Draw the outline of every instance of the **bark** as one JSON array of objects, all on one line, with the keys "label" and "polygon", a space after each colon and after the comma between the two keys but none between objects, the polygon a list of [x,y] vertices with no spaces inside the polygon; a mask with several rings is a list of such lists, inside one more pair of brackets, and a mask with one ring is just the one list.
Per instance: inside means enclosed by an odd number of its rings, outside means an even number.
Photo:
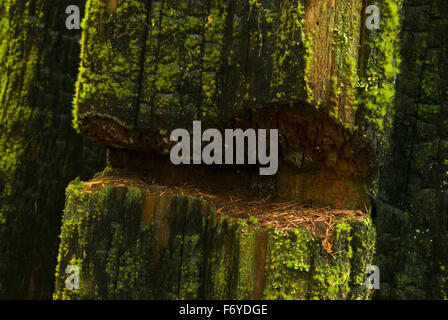
[{"label": "bark", "polygon": [[[398,73],[401,2],[387,0],[378,4],[382,10],[382,30],[360,34],[362,11],[366,4],[359,1],[254,1],[229,1],[191,2],[163,1],[129,1],[116,7],[102,1],[92,0],[88,2],[82,44],[82,59],[75,100],[75,123],[83,134],[109,147],[109,170],[121,169],[136,172],[139,179],[149,181],[157,177],[163,185],[173,181],[179,186],[186,182],[233,190],[256,184],[274,197],[315,205],[320,204],[340,208],[368,209],[369,192],[377,194],[378,175],[371,166],[382,162],[387,151],[394,109],[395,81]],[[323,244],[316,234],[299,226],[284,230],[253,224],[251,220],[219,213],[209,203],[181,194],[163,196],[151,190],[150,184],[135,185],[124,175],[114,183],[94,179],[86,183],[74,182],[68,189],[58,262],[55,299],[116,298],[174,299],[191,298],[246,299],[368,298],[364,274],[366,266],[371,264],[374,244],[369,217],[333,221],[332,243],[338,253],[333,259],[326,255]],[[201,119],[206,127],[278,128],[281,133],[282,169],[274,180],[267,183],[241,167],[229,169],[232,184],[224,183],[223,171],[200,168],[171,168],[163,154],[169,149],[169,131],[177,126],[190,128],[192,119]],[[67,265],[77,265],[81,271],[81,289],[70,291],[65,286]],[[90,189],[93,184],[103,185],[98,189]]]},{"label": "bark", "polygon": [[307,104],[320,107],[322,113],[352,129],[356,124],[356,108],[355,104],[362,4],[360,0],[338,1],[292,1],[288,0],[250,1],[243,0],[219,1],[130,1],[115,8],[101,0],[92,0],[88,2],[84,30],[81,69],[75,101],[75,122],[83,134],[108,145],[144,150],[154,147],[144,136],[179,127],[190,127],[193,120],[202,120],[205,126],[216,126],[238,118],[244,113],[256,114],[258,109],[274,106],[293,106],[299,115]]},{"label": "bark", "polygon": [[[216,209],[206,200],[173,192],[161,192],[155,186],[115,176],[110,181],[101,176],[87,183],[78,181],[72,182],[67,190],[67,196],[56,275],[56,286],[55,299],[348,299],[365,299],[371,294],[364,285],[364,272],[372,257],[374,245],[374,234],[369,216],[351,216],[335,221],[329,238],[334,252],[333,256],[328,254],[316,232],[303,227],[289,229],[281,231],[271,226],[265,226],[252,219],[245,219],[221,214],[218,219]],[[80,270],[80,290],[66,290],[67,265],[77,265]]]},{"label": "bark", "polygon": [[77,72],[79,57],[79,31],[65,29],[65,9],[70,3],[83,7],[84,1],[16,1],[2,0],[0,6],[0,194],[0,298],[50,298],[53,291],[54,277],[62,210],[64,205],[64,190],[68,182],[78,176],[88,178],[103,165],[104,153],[101,148],[87,143],[72,129],[70,120],[74,82]]},{"label": "bark", "polygon": [[382,271],[382,285],[378,298],[389,299],[446,299],[448,294],[447,288],[448,270],[448,195],[447,191],[448,181],[448,96],[448,44],[445,36],[448,32],[448,2],[439,0],[433,1],[404,1],[404,17],[402,31],[400,36],[402,61],[396,87],[397,91],[395,102],[396,111],[393,120],[392,143],[380,176],[380,192],[376,200],[377,249],[378,253],[376,260]]},{"label": "bark", "polygon": [[[90,0],[87,5],[82,44],[81,64],[75,99],[75,124],[85,136],[112,147],[167,154],[173,144],[169,143],[171,130],[180,127],[191,129],[193,120],[201,120],[203,128],[277,128],[281,134],[281,156],[286,162],[278,176],[276,193],[292,200],[342,208],[359,208],[369,201],[365,191],[369,186],[369,176],[375,161],[368,144],[357,129],[361,123],[358,113],[360,96],[358,89],[361,73],[358,69],[361,47],[361,14],[363,7],[360,0],[340,1],[248,1],[244,0],[222,1],[129,1],[124,5],[114,5],[101,0]],[[368,115],[376,121],[384,114]]]},{"label": "bark", "polygon": [[[147,162],[170,148],[167,140],[171,128],[190,127],[194,119],[202,120],[205,127],[278,128],[282,134],[281,170],[275,180],[267,182],[238,166],[230,176],[233,186],[216,178],[225,175],[201,167],[193,173],[185,168],[169,171],[175,180],[214,182],[228,188],[250,189],[254,185],[276,198],[343,208],[365,208],[370,196],[374,199],[373,213],[378,234],[377,255],[372,261],[374,239],[368,216],[335,220],[330,238],[336,256],[330,257],[317,233],[301,227],[280,230],[220,212],[207,201],[177,193],[162,195],[148,183],[134,183],[125,175],[96,189],[90,186],[102,183],[97,178],[86,183],[76,181],[68,187],[59,253],[54,297],[58,299],[96,299],[131,298],[160,299],[207,298],[226,299],[369,298],[363,283],[365,266],[374,263],[380,266],[382,283],[378,298],[447,298],[447,214],[448,156],[447,121],[447,45],[442,36],[447,33],[447,1],[407,0],[370,1],[381,8],[381,30],[366,31],[361,23],[367,1],[282,1],[140,1],[88,0],[83,34],[81,60],[75,98],[75,125],[85,136],[110,147],[109,168],[135,171],[145,181],[168,168],[157,162]],[[96,148],[89,148],[70,132],[67,123],[74,74],[77,46],[61,21],[63,6],[37,0],[1,3],[1,140],[0,287],[10,297],[47,297],[52,270],[62,186],[75,175],[88,173],[91,169],[80,169],[79,162],[97,158]],[[65,268],[73,263],[81,268],[81,289],[72,291],[65,289]],[[41,130],[42,123],[51,128],[63,128],[62,132]],[[61,46],[50,45],[61,39]]]}]

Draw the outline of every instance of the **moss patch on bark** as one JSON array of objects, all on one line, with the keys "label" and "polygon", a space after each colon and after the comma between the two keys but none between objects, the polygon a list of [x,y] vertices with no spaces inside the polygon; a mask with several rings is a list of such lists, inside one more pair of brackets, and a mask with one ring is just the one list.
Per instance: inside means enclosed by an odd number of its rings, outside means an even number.
[{"label": "moss patch on bark", "polygon": [[[256,219],[245,219],[228,216],[224,212],[217,217],[216,209],[203,199],[174,193],[156,192],[148,185],[125,182],[101,183],[95,189],[77,179],[68,187],[56,276],[55,299],[295,299],[368,299],[369,294],[364,285],[364,270],[371,261],[374,250],[374,230],[367,216],[342,218],[334,222],[329,240],[334,251],[334,255],[329,255],[317,234],[305,228],[292,228],[285,230],[259,224]],[[72,264],[78,265],[81,271],[80,277],[81,289],[71,291],[65,288],[66,267]]]}]

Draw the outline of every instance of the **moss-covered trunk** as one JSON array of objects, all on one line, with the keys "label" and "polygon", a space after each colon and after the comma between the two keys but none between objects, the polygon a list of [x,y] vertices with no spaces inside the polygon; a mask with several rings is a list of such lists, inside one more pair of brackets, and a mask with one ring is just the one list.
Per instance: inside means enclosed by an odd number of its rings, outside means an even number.
[{"label": "moss-covered trunk", "polygon": [[404,17],[401,37],[401,62],[400,73],[396,85],[395,114],[391,136],[391,146],[380,175],[380,192],[376,200],[376,221],[378,237],[377,246],[378,254],[376,260],[382,271],[382,286],[378,294],[379,298],[410,299],[440,299],[448,297],[448,140],[448,40],[448,2],[443,0],[425,1],[405,0],[403,9]]},{"label": "moss-covered trunk", "polygon": [[[398,65],[401,1],[375,1],[382,9],[381,31],[363,32],[365,1],[293,1],[289,0],[255,1],[115,1],[88,0],[82,42],[81,64],[75,99],[75,124],[81,133],[109,147],[109,169],[126,172],[113,182],[96,179],[84,183],[74,182],[68,189],[57,271],[55,299],[126,298],[217,298],[221,299],[278,298],[365,298],[369,296],[364,285],[366,266],[373,263],[374,239],[368,216],[327,220],[325,241],[314,231],[292,224],[286,230],[255,224],[253,219],[230,215],[208,202],[197,199],[200,194],[186,196],[180,191],[170,195],[152,190],[154,178],[161,185],[194,185],[225,192],[243,189],[252,196],[260,189],[270,201],[294,201],[305,205],[369,210],[368,205],[374,167],[387,149]],[[189,166],[173,168],[167,157],[170,130],[180,126],[191,130],[192,120],[202,120],[204,128],[278,128],[280,133],[280,170],[275,178],[265,180],[246,167],[210,168]],[[81,290],[66,289],[66,267],[73,264],[80,268]],[[308,218],[309,224],[322,223],[321,217]],[[247,208],[241,208],[242,216],[251,215]],[[131,172],[137,180],[128,179]]]},{"label": "moss-covered trunk", "polygon": [[78,69],[80,31],[65,29],[65,7],[73,3],[83,8],[85,1],[48,1],[2,0],[0,4],[0,281],[0,298],[50,298],[54,287],[54,273],[64,198],[64,190],[68,182],[79,175],[87,178],[103,166],[104,153],[101,148],[85,143],[71,127],[71,110],[74,82]]},{"label": "moss-covered trunk", "polygon": [[261,1],[233,0],[191,1],[129,1],[113,6],[102,0],[88,0],[84,26],[81,68],[75,100],[75,123],[84,134],[108,145],[142,149],[154,146],[147,136],[168,129],[190,126],[193,120],[201,120],[210,126],[226,123],[245,112],[256,113],[258,108],[274,106],[292,106],[300,114],[307,104],[320,107],[321,111],[349,128],[355,127],[356,114],[355,99],[360,38],[362,0],[332,1],[275,0]]},{"label": "moss-covered trunk", "polygon": [[[208,200],[184,194],[174,189],[164,189],[122,176],[114,176],[109,179],[100,177],[87,183],[73,182],[67,190],[67,200],[63,222],[62,237],[56,273],[56,299],[348,299],[365,299],[370,295],[364,284],[364,272],[372,257],[374,245],[374,235],[369,216],[350,216],[330,222],[330,229],[322,223],[328,233],[327,243],[314,231],[301,227],[294,227],[281,231],[271,226],[264,226],[253,217],[249,219],[233,217],[222,212],[217,219],[217,211]],[[66,279],[70,274],[64,272],[69,265],[76,265],[80,270],[80,290],[70,290],[66,289]],[[266,212],[257,217],[262,219]]]}]

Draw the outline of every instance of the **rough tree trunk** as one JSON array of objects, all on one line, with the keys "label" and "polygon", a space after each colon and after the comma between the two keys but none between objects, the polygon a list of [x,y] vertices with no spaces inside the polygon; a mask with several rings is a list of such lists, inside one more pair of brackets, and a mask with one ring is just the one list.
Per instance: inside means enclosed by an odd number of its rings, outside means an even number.
[{"label": "rough tree trunk", "polygon": [[397,82],[397,93],[395,101],[395,116],[393,120],[392,145],[380,175],[380,193],[376,200],[377,262],[382,271],[382,286],[378,293],[380,298],[389,299],[448,299],[448,191],[448,48],[448,2],[443,0],[427,1],[404,0],[404,17],[401,38],[401,53],[402,61]]},{"label": "rough tree trunk", "polygon": [[[268,298],[367,298],[371,294],[365,289],[363,271],[373,261],[374,237],[368,212],[357,216],[356,209],[367,211],[376,151],[381,150],[392,102],[377,95],[393,94],[396,69],[399,4],[382,5],[384,31],[367,36],[362,27],[364,4],[360,1],[244,1],[112,1],[90,0],[87,5],[82,42],[82,56],[75,100],[75,125],[84,135],[109,146],[108,171],[87,183],[73,182],[68,189],[58,261],[55,298]],[[275,178],[263,178],[248,167],[214,168],[170,165],[168,155],[170,130],[181,126],[190,130],[194,119],[203,121],[203,128],[279,128],[281,155],[279,172]],[[80,269],[81,290],[71,291],[65,287],[67,265],[77,265]],[[237,204],[238,214],[213,202],[224,195]],[[267,208],[291,202],[304,205],[299,213],[288,207],[277,212]],[[320,216],[319,206],[346,209],[341,216],[330,210]],[[259,200],[267,206],[255,215],[259,223],[251,217]],[[183,187],[191,184],[203,189],[184,194]],[[384,75],[364,79],[383,68],[389,71]],[[287,225],[280,229],[281,213],[286,214]],[[375,38],[388,40],[388,46],[382,46]],[[204,189],[211,197],[202,200]],[[373,44],[368,48],[364,45],[367,38]],[[295,219],[309,222],[294,224]]]},{"label": "rough tree trunk", "polygon": [[[368,186],[371,166],[375,161],[365,140],[357,129],[360,122],[357,88],[359,84],[358,62],[360,58],[361,1],[303,1],[205,1],[129,1],[124,5],[97,0],[88,2],[82,44],[82,57],[75,101],[75,124],[83,134],[108,146],[166,154],[170,150],[169,135],[171,130],[180,127],[190,129],[194,119],[203,121],[203,127],[233,128],[240,127],[279,128],[282,142],[281,156],[285,163],[276,177],[279,195],[294,200],[354,209],[365,205],[368,201],[365,190]],[[370,115],[374,121],[379,123],[384,113]]]},{"label": "rough tree trunk", "polygon": [[[382,283],[379,298],[446,298],[448,273],[447,219],[448,125],[448,47],[444,37],[448,30],[448,3],[443,0],[271,0],[149,1],[88,0],[83,32],[81,62],[74,103],[75,127],[84,135],[109,147],[109,170],[87,183],[73,182],[67,190],[54,298],[367,298],[369,294],[362,285],[365,266],[372,263],[374,241],[369,215],[356,215],[356,208],[368,211],[370,198],[374,198],[373,216],[377,232],[377,254],[373,263],[380,265]],[[64,8],[71,3],[83,7],[84,1],[1,1],[0,7],[0,298],[48,297],[51,290],[58,228],[65,184],[76,175],[86,176],[99,168],[100,150],[85,143],[71,131],[69,114],[78,58],[77,32],[65,30]],[[250,168],[173,167],[166,156],[170,130],[179,127],[190,129],[193,119],[203,120],[203,128],[278,128],[280,133],[280,169],[275,178],[258,177]],[[381,9],[381,30],[365,30],[363,10],[373,3]],[[81,268],[81,291],[70,291],[65,288],[65,267],[73,263]],[[319,206],[355,210],[322,212]],[[299,213],[289,201],[305,205]],[[281,215],[271,208],[282,204]],[[191,184],[203,187],[199,190],[185,187]],[[260,200],[267,210],[256,209]],[[215,199],[227,198],[225,205]]]},{"label": "rough tree trunk", "polygon": [[64,202],[64,190],[68,182],[80,175],[86,179],[103,166],[104,153],[101,148],[84,142],[71,127],[71,109],[79,58],[79,45],[80,31],[65,29],[65,7],[73,3],[83,8],[84,1],[46,1],[2,0],[0,4],[0,175],[0,298],[50,298],[54,287],[54,271],[56,260],[61,219]]},{"label": "rough tree trunk", "polygon": [[[254,219],[245,219],[222,214],[217,220],[217,211],[208,200],[188,195],[182,195],[179,190],[159,187],[121,176],[104,176],[85,183],[74,181],[67,190],[67,201],[62,230],[60,252],[56,274],[56,299],[333,299],[363,299],[370,295],[364,284],[364,272],[372,257],[374,245],[374,233],[368,216],[351,215],[328,222],[331,226],[316,222],[322,229],[310,230],[304,227],[290,228],[285,231],[260,223],[268,213],[268,208]],[[69,264],[80,267],[80,290],[66,290],[66,268]],[[317,234],[328,232],[328,244]]]},{"label": "rough tree trunk", "polygon": [[[192,120],[204,120],[211,126],[239,116],[243,111],[274,105],[292,105],[300,112],[306,102],[322,106],[325,114],[330,114],[348,127],[353,127],[355,122],[354,91],[356,87],[362,5],[361,0],[336,1],[317,0],[308,2],[283,0],[253,1],[240,0],[218,1],[130,1],[117,7],[106,1],[88,1],[87,16],[84,26],[81,69],[75,101],[76,123],[84,134],[111,145],[136,148],[148,148],[137,133],[191,125]],[[120,136],[125,128],[130,131]]]}]

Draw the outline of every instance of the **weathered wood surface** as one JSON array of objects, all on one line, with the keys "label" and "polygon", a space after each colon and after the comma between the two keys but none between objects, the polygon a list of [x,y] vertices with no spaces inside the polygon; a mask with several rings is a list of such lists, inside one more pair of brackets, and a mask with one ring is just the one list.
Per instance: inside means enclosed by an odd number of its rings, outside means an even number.
[{"label": "weathered wood surface", "polygon": [[[223,212],[217,220],[217,212],[208,201],[194,197],[157,191],[156,187],[127,179],[114,177],[113,181],[93,180],[86,183],[75,181],[68,187],[56,276],[55,299],[361,299],[368,298],[371,293],[364,285],[364,270],[371,263],[374,247],[374,235],[369,216],[353,216],[334,221],[330,238],[334,255],[330,256],[324,248],[322,241],[315,233],[302,227],[280,231],[272,227],[263,226],[251,220],[227,216]],[[66,280],[69,275],[64,272],[69,264],[80,268],[80,290],[70,290],[66,289]]]},{"label": "weathered wood surface", "polygon": [[352,128],[356,125],[356,108],[354,102],[358,77],[358,57],[360,46],[362,0],[338,1],[245,0],[181,1],[119,1],[117,7],[102,0],[90,0],[87,4],[86,19],[83,26],[82,57],[75,104],[76,124],[83,134],[108,145],[145,149],[148,145],[141,142],[142,136],[161,129],[184,127],[190,128],[192,120],[200,119],[210,126],[236,118],[244,112],[256,112],[256,108],[274,105],[294,106],[300,115],[300,107],[307,103],[320,107],[320,111],[336,119],[340,123]]},{"label": "weathered wood surface", "polygon": [[54,286],[54,269],[56,262],[61,215],[63,209],[66,184],[77,176],[89,177],[104,166],[104,151],[99,147],[87,143],[72,129],[70,117],[79,57],[79,47],[80,31],[65,29],[65,6],[76,4],[83,8],[84,1],[2,0],[0,4],[0,299],[50,299]]},{"label": "weathered wood surface", "polygon": [[376,199],[377,227],[377,263],[382,271],[381,290],[378,291],[378,297],[384,299],[447,299],[448,295],[448,155],[448,40],[448,2],[444,0],[406,0],[403,7],[403,25],[400,40],[402,47],[400,73],[396,83],[395,116],[393,120],[393,132],[390,151],[387,155],[380,177],[380,190]]}]

